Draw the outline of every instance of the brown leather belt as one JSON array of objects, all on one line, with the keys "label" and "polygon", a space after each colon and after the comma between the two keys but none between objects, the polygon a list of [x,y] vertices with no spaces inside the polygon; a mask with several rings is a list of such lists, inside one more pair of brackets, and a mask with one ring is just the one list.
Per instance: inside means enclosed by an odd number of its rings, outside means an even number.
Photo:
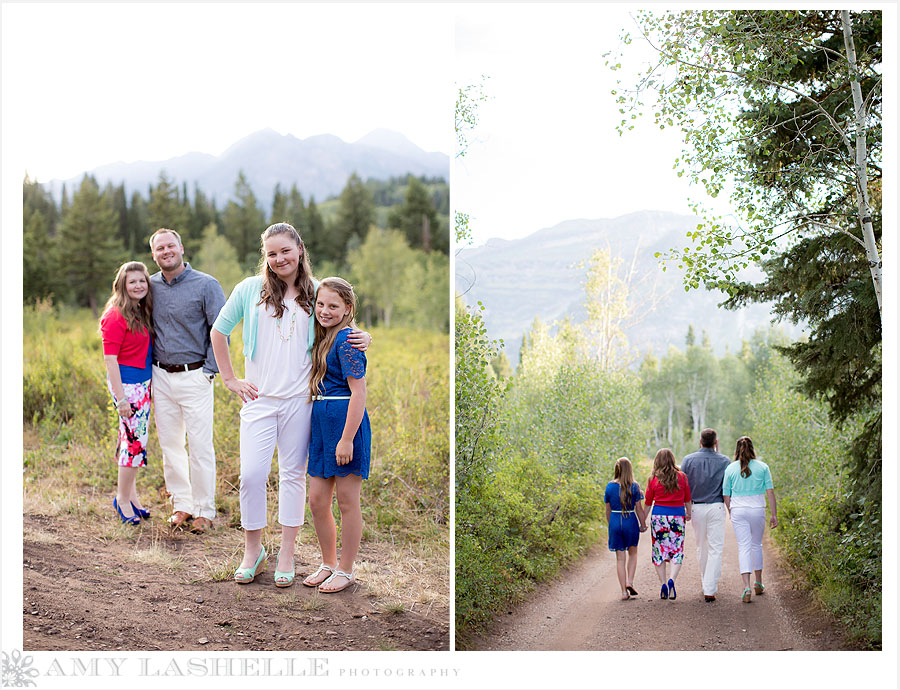
[{"label": "brown leather belt", "polygon": [[158,367],[168,372],[173,373],[182,372],[199,369],[204,365],[203,361],[179,365],[165,364],[158,361],[154,361],[153,364]]}]

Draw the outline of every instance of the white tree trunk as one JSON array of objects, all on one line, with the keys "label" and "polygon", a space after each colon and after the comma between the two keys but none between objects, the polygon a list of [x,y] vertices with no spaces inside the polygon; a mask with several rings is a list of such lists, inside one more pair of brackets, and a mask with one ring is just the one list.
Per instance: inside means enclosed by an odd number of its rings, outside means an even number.
[{"label": "white tree trunk", "polygon": [[855,49],[848,10],[842,10],[841,14],[845,46],[851,74],[851,89],[855,114],[855,146],[856,186],[859,218],[868,262],[874,285],[880,316],[882,312],[882,261],[878,251],[873,228],[867,188],[868,184],[866,162],[867,151],[866,136],[866,114],[861,92]]}]

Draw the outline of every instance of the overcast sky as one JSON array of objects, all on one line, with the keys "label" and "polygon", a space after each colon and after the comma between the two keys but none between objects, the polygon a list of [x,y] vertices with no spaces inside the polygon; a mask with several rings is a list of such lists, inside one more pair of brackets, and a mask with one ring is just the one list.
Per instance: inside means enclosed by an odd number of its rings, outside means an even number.
[{"label": "overcast sky", "polygon": [[262,5],[230,4],[98,4],[90,5],[4,4],[2,21],[4,159],[9,145],[23,167],[40,181],[73,176],[103,164],[119,161],[161,160],[194,150],[217,155],[241,137],[267,127],[302,138],[327,132],[352,142],[379,126],[401,132],[424,150],[451,153],[453,14],[447,7],[408,5],[315,5],[282,3]]},{"label": "overcast sky", "polygon": [[603,53],[617,48],[623,28],[637,34],[627,6],[605,4],[520,5],[515,7],[463,5],[457,12],[455,79],[460,86],[477,83],[486,75],[484,92],[490,99],[478,106],[479,124],[471,135],[468,155],[456,161],[453,174],[454,208],[469,213],[476,246],[491,237],[517,238],[568,219],[613,217],[647,208],[689,214],[688,197],[696,195],[684,178],[677,178],[672,166],[682,147],[678,130],[660,130],[648,120],[620,137],[615,128],[621,117],[612,92],[618,79],[645,66],[654,55],[645,42],[636,39],[629,48],[623,71],[613,72],[604,65]]}]

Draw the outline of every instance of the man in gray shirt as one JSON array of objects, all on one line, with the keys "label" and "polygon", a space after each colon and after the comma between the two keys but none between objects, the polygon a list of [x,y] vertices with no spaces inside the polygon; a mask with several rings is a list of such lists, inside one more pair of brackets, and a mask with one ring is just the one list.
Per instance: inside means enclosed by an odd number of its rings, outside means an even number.
[{"label": "man in gray shirt", "polygon": [[707,428],[701,432],[699,450],[685,457],[680,467],[687,477],[691,492],[692,503],[691,520],[696,541],[705,602],[715,601],[719,579],[721,575],[725,525],[725,510],[722,489],[724,473],[730,462],[728,457],[718,452],[718,441],[715,429]]},{"label": "man in gray shirt", "polygon": [[[163,458],[164,478],[175,508],[169,522],[174,528],[182,528],[192,519],[191,532],[203,533],[210,529],[215,515],[215,454],[213,444],[213,381],[218,371],[209,336],[211,326],[225,302],[223,289],[215,278],[194,269],[183,261],[184,249],[178,232],[163,228],[151,235],[150,245],[153,258],[161,270],[151,277],[154,330],[152,387],[157,431]],[[190,455],[185,448],[186,438]]]}]

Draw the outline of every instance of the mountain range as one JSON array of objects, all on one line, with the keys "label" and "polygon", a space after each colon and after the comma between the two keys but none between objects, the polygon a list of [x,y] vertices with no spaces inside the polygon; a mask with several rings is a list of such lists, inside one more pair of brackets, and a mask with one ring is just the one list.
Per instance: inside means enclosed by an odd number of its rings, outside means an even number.
[{"label": "mountain range", "polygon": [[[148,187],[156,184],[162,170],[178,187],[187,182],[189,193],[193,193],[194,183],[221,208],[232,197],[239,170],[243,171],[261,206],[270,206],[276,182],[286,191],[295,183],[306,200],[313,196],[318,202],[341,191],[354,171],[364,180],[371,178],[381,179],[409,175],[449,178],[449,156],[439,152],[425,152],[401,134],[385,129],[377,129],[356,141],[348,143],[331,134],[317,135],[302,139],[267,128],[244,137],[217,156],[194,152],[166,160],[110,163],[90,171],[102,188],[106,183],[124,184],[128,195],[135,191],[146,194]],[[52,180],[44,186],[58,201],[64,182],[70,196],[80,183],[83,175],[66,180]]]},{"label": "mountain range", "polygon": [[[587,269],[578,265],[588,259],[595,249],[605,249],[622,260],[620,276],[633,264],[633,276],[628,299],[639,319],[625,330],[630,348],[637,356],[650,351],[662,357],[672,345],[684,350],[688,327],[693,324],[699,342],[704,330],[719,357],[728,349],[738,351],[744,338],[749,340],[756,328],[768,326],[772,319],[769,304],[756,304],[734,311],[718,308],[726,295],[701,289],[685,292],[678,267],[670,264],[664,272],[654,254],[687,245],[686,233],[696,229],[698,218],[658,211],[642,211],[611,219],[569,220],[516,240],[491,239],[480,247],[459,249],[456,258],[456,289],[467,305],[484,304],[483,316],[490,337],[504,340],[506,356],[516,365],[522,338],[537,316],[547,325],[569,317],[576,323],[586,320],[584,285]],[[778,325],[792,338],[800,337],[801,329],[787,322]]]}]

